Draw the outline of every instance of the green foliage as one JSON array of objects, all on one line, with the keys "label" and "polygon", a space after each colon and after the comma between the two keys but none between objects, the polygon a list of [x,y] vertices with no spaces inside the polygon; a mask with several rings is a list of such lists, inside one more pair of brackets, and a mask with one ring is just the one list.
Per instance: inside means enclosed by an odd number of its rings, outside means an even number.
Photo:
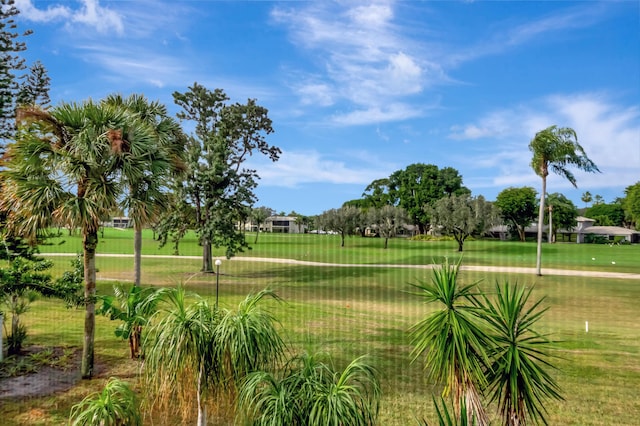
[{"label": "green foliage", "polygon": [[504,282],[502,285],[496,283],[493,301],[483,294],[483,303],[479,305],[485,312],[484,318],[490,326],[489,332],[493,343],[488,352],[491,364],[487,370],[488,387],[486,391],[492,402],[497,401],[503,424],[509,426],[526,425],[528,419],[535,423],[547,423],[544,415],[546,411],[543,401],[550,399],[561,399],[559,386],[546,368],[554,368],[549,359],[548,351],[552,343],[548,338],[535,330],[535,326],[548,308],[539,308],[544,298],[529,302],[533,289]]},{"label": "green foliage", "polygon": [[625,213],[625,217],[629,224],[635,224],[636,229],[640,229],[640,181],[629,186],[625,189],[625,197],[623,201],[623,206]]},{"label": "green foliage", "polygon": [[589,218],[596,219],[597,221],[596,225],[601,226],[623,226],[625,219],[625,214],[624,207],[619,204],[614,203],[610,204],[595,204],[585,211],[585,216]]},{"label": "green foliage", "polygon": [[547,201],[548,209],[552,210],[549,216],[545,217],[545,223],[549,224],[549,218],[552,213],[552,233],[555,235],[558,229],[572,230],[576,227],[577,223],[576,219],[578,215],[577,207],[573,203],[572,201],[566,198],[563,194],[557,193],[548,194]]},{"label": "green foliage", "polygon": [[536,218],[537,198],[537,192],[532,187],[523,187],[519,188],[511,187],[500,192],[496,198],[495,205],[499,210],[502,217],[509,225],[510,229],[517,232],[521,241],[525,242],[525,236],[524,229]]},{"label": "green foliage", "polygon": [[188,120],[195,123],[195,133],[188,138],[187,170],[183,182],[176,194],[184,203],[192,205],[195,210],[195,228],[203,248],[203,271],[213,271],[211,247],[223,247],[228,258],[248,247],[242,232],[236,227],[237,223],[245,223],[250,213],[250,207],[256,200],[254,192],[259,177],[256,171],[245,167],[244,163],[248,156],[259,153],[274,161],[279,158],[280,150],[266,142],[266,136],[273,132],[272,124],[267,109],[258,105],[254,99],[249,99],[246,104],[225,104],[229,99],[222,89],[209,90],[195,82],[185,93],[173,92],[174,101],[183,110],[177,114],[180,120]]},{"label": "green foliage", "polygon": [[318,424],[335,426],[346,425],[371,425],[376,424],[381,393],[376,370],[365,362],[363,357],[355,359],[341,372],[336,370],[330,360],[324,362],[322,354],[309,355],[305,353],[288,361],[284,369],[277,373],[261,371],[249,374],[242,384],[238,398],[238,412],[237,419],[247,424],[258,425],[305,425]]},{"label": "green foliage", "polygon": [[350,206],[346,206],[336,209],[331,209],[324,212],[318,218],[318,223],[324,230],[338,232],[341,237],[341,247],[344,247],[345,243],[345,236],[354,235],[358,227],[362,225],[363,214],[361,210],[355,207]]},{"label": "green foliage", "polygon": [[407,224],[409,220],[405,211],[400,207],[386,205],[379,208],[370,208],[367,212],[367,222],[376,231],[378,235],[384,238],[384,248],[387,249],[388,245],[388,239],[395,237],[402,227]]},{"label": "green foliage", "polygon": [[462,399],[466,401],[469,417],[476,416],[481,424],[486,424],[486,415],[480,401],[480,391],[487,383],[485,372],[489,362],[486,350],[491,344],[491,338],[482,327],[480,312],[475,302],[480,293],[475,283],[463,286],[458,284],[459,263],[452,265],[446,259],[442,265],[433,269],[431,282],[412,285],[418,290],[415,294],[427,303],[437,303],[440,307],[411,327],[410,334],[414,347],[412,354],[414,361],[425,354],[425,367],[430,378],[445,385],[444,396],[451,395],[454,402],[455,414],[459,418],[461,409],[459,404]]},{"label": "green foliage", "polygon": [[430,219],[426,206],[431,206],[438,200],[447,196],[470,194],[468,188],[462,186],[462,178],[457,170],[450,167],[440,169],[434,165],[416,163],[408,166],[403,170],[399,170],[391,174],[388,184],[389,194],[392,204],[396,204],[404,208],[413,222],[423,234]]},{"label": "green foliage", "polygon": [[133,285],[128,291],[120,285],[113,286],[114,296],[102,296],[98,298],[103,302],[97,312],[103,315],[108,316],[110,320],[114,320],[121,321],[121,324],[116,328],[115,333],[116,337],[123,339],[127,339],[129,342],[131,358],[136,358],[140,356],[140,347],[142,340],[142,331],[143,327],[148,325],[151,317],[157,310],[157,305],[166,291],[165,289],[144,288]]},{"label": "green foliage", "polygon": [[472,235],[482,236],[493,226],[497,223],[497,213],[492,204],[485,201],[483,196],[473,197],[469,195],[453,195],[442,198],[434,203],[433,207],[428,208],[431,218],[432,224],[437,231],[447,234],[452,235],[458,243],[458,251],[462,253],[465,240]]},{"label": "green foliage", "polygon": [[239,305],[237,311],[215,310],[205,299],[197,298],[194,303],[188,305],[185,290],[181,287],[176,290],[168,291],[165,296],[167,306],[158,312],[159,319],[152,326],[146,341],[145,380],[155,403],[165,409],[182,409],[184,418],[189,417],[188,410],[193,402],[190,396],[194,390],[197,396],[199,414],[206,410],[203,401],[211,391],[234,390],[249,372],[265,369],[272,369],[281,357],[284,345],[274,326],[274,318],[259,307],[260,300],[267,296],[276,297],[274,293],[267,290],[247,296]]},{"label": "green foliage", "polygon": [[79,403],[74,405],[70,413],[69,424],[73,426],[89,426],[93,425],[116,426],[138,426],[142,425],[138,399],[127,383],[116,378],[110,378],[102,392],[92,394],[86,397]]}]

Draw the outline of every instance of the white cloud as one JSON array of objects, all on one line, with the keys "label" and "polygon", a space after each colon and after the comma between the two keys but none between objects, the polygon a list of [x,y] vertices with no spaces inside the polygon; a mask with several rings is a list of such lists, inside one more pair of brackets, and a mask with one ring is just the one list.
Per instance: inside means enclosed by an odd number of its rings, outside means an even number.
[{"label": "white cloud", "polygon": [[104,34],[122,34],[124,30],[124,25],[122,16],[113,10],[100,5],[98,0],[80,0],[81,7],[75,10],[63,5],[50,5],[45,9],[37,9],[31,0],[17,0],[16,5],[24,18],[36,22],[65,21],[65,25],[70,28],[72,23],[79,23],[95,29],[98,32]]},{"label": "white cloud", "polygon": [[[394,166],[381,161],[368,155],[361,155],[357,153],[345,154],[344,160],[337,160],[329,159],[316,151],[311,150],[307,151],[284,151],[277,163],[268,162],[253,164],[249,166],[257,169],[260,177],[260,185],[273,186],[294,187],[307,183],[345,184],[357,184],[366,185],[381,176],[389,175]],[[347,164],[353,164],[356,160],[364,165],[356,167]]]},{"label": "white cloud", "polygon": [[[583,93],[571,95],[553,95],[535,101],[530,105],[523,105],[490,113],[473,123],[452,127],[449,138],[459,140],[476,140],[477,148],[486,154],[473,157],[473,161],[466,162],[469,168],[498,170],[497,177],[492,181],[492,186],[502,187],[516,185],[536,185],[538,178],[531,170],[529,164],[531,156],[527,146],[536,132],[552,125],[572,128],[577,132],[579,142],[585,150],[589,158],[595,162],[603,174],[596,174],[574,171],[580,187],[601,188],[615,188],[630,184],[638,180],[640,165],[640,107],[617,104],[604,93]],[[548,180],[555,188],[571,188],[570,183],[552,174]]]},{"label": "white cloud", "polygon": [[[303,104],[311,104],[310,92],[323,94],[316,106],[330,106],[342,100],[357,106],[356,111],[335,122],[355,124],[365,124],[378,121],[402,120],[416,115],[395,114],[391,111],[384,111],[388,104],[400,104],[403,97],[420,93],[435,80],[445,79],[442,69],[435,64],[421,58],[418,53],[420,49],[416,43],[402,35],[400,27],[394,24],[394,1],[379,1],[372,4],[351,4],[322,2],[304,3],[305,7],[275,8],[272,12],[273,20],[289,28],[292,42],[323,60],[318,62],[318,72],[308,79],[314,82],[311,86],[305,85],[297,88]],[[317,75],[322,75],[323,83]],[[326,89],[332,90],[330,96]]]},{"label": "white cloud", "polygon": [[28,20],[36,22],[46,22],[69,18],[72,14],[71,10],[68,7],[60,5],[50,5],[45,9],[38,9],[33,5],[32,0],[16,0],[15,5],[20,11],[20,16]]},{"label": "white cloud", "polygon": [[346,113],[339,113],[334,115],[331,120],[336,124],[341,125],[361,125],[371,123],[379,123],[396,121],[400,121],[421,116],[425,112],[412,105],[397,103],[382,107],[374,106],[367,109],[361,109]]}]

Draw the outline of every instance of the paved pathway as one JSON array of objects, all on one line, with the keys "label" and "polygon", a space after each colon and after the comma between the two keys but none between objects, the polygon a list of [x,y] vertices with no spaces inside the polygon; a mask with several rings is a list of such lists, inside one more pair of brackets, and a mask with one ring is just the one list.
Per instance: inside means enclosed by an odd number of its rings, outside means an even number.
[{"label": "paved pathway", "polygon": [[[419,265],[397,264],[360,264],[326,263],[291,259],[273,258],[251,257],[233,257],[229,261],[257,262],[302,265],[324,267],[354,267],[377,268],[397,268],[420,269],[432,269],[434,264]],[[640,273],[630,273],[558,269],[542,268],[542,275],[575,276],[584,276],[600,278],[610,278],[636,280],[640,281]],[[532,275],[536,273],[536,268],[501,266],[484,266],[462,265],[460,270],[475,271],[500,272],[523,274],[528,274]],[[143,258],[191,259],[201,259],[201,256],[183,256],[161,255],[142,255]],[[133,254],[97,254],[98,257],[133,257]],[[68,253],[42,253],[41,256],[76,256],[76,254]],[[227,261],[226,257],[220,259]]]}]

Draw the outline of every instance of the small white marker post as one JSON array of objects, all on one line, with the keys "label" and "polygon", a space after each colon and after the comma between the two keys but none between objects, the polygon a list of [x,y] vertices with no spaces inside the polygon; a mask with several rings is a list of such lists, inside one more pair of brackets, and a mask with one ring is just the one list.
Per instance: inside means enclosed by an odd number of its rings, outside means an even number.
[{"label": "small white marker post", "polygon": [[588,321],[585,321],[585,330],[588,334],[589,329],[589,325]]}]

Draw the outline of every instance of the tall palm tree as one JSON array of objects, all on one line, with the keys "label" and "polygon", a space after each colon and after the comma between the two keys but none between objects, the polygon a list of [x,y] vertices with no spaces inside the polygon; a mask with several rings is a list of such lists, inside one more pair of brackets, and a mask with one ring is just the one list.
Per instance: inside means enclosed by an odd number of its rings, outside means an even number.
[{"label": "tall palm tree", "polygon": [[492,363],[487,371],[488,379],[488,391],[492,401],[497,401],[503,424],[507,426],[527,425],[528,421],[546,423],[544,401],[550,399],[561,399],[559,386],[545,368],[553,368],[548,359],[551,342],[548,337],[540,334],[534,330],[535,324],[548,308],[539,309],[544,298],[529,303],[532,290],[505,282],[502,286],[496,282],[495,302],[484,296],[482,306],[486,313],[485,317],[491,329],[495,344],[488,350]]},{"label": "tall palm tree", "polygon": [[94,352],[96,271],[95,258],[100,223],[106,219],[116,206],[122,188],[118,177],[125,169],[128,176],[142,175],[144,162],[139,161],[155,138],[149,128],[122,108],[87,101],[81,104],[63,103],[47,111],[35,107],[20,110],[18,120],[22,123],[15,144],[9,147],[5,176],[5,198],[11,200],[10,223],[23,235],[34,239],[39,231],[55,225],[80,228],[83,238],[85,320],[81,372],[83,378],[91,378],[93,373]]},{"label": "tall palm tree", "polygon": [[157,101],[149,102],[144,96],[134,94],[125,99],[115,94],[107,97],[103,102],[108,105],[118,106],[126,109],[133,115],[151,128],[155,144],[147,146],[146,156],[139,157],[140,161],[146,163],[143,174],[137,174],[140,168],[134,168],[136,174],[128,175],[124,169],[122,178],[126,181],[128,192],[124,199],[123,206],[133,220],[134,232],[134,285],[139,287],[141,278],[141,266],[142,232],[143,227],[155,221],[163,211],[167,209],[169,204],[164,190],[167,186],[167,180],[185,170],[184,151],[185,138],[177,121],[170,117],[165,106]]},{"label": "tall palm tree", "polygon": [[577,141],[576,132],[570,128],[560,128],[554,125],[538,132],[530,143],[529,148],[533,155],[531,166],[537,175],[542,178],[542,188],[540,200],[538,223],[536,269],[537,275],[541,277],[541,261],[542,229],[544,222],[546,187],[546,180],[550,170],[568,180],[573,186],[577,187],[575,176],[568,168],[572,166],[587,172],[599,172],[598,167],[587,156],[583,148]]},{"label": "tall palm tree", "polygon": [[480,391],[486,384],[485,371],[489,361],[486,351],[492,341],[481,324],[480,310],[475,302],[478,294],[475,283],[463,286],[458,284],[458,275],[460,263],[450,264],[446,259],[443,264],[433,269],[431,283],[421,283],[413,285],[419,291],[415,293],[427,303],[437,302],[442,308],[433,312],[411,327],[410,332],[414,347],[413,354],[414,362],[421,354],[426,353],[425,367],[429,372],[429,376],[436,381],[445,384],[444,396],[451,395],[456,417],[460,418],[462,405],[466,407],[468,423],[472,423],[474,419],[480,425],[488,424],[488,420],[482,404]]}]

